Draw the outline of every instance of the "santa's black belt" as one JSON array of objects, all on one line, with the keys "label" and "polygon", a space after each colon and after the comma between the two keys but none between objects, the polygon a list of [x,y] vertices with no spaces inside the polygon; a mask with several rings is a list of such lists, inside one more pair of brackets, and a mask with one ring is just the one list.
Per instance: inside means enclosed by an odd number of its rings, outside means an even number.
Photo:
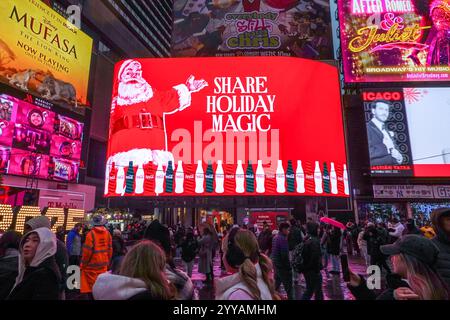
[{"label": "santa's black belt", "polygon": [[119,119],[115,121],[113,126],[112,133],[113,134],[121,130],[128,129],[138,128],[139,129],[163,129],[163,121],[162,117],[154,115],[150,113],[142,113],[134,115],[126,115]]}]

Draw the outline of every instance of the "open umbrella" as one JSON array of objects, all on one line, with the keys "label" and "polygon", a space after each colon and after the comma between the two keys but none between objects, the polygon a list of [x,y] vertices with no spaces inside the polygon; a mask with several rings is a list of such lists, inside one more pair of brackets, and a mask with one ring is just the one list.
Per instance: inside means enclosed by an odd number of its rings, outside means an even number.
[{"label": "open umbrella", "polygon": [[347,229],[346,228],[345,225],[340,222],[330,218],[326,217],[322,217],[321,219],[320,217],[320,222],[326,223],[339,228],[343,230]]}]

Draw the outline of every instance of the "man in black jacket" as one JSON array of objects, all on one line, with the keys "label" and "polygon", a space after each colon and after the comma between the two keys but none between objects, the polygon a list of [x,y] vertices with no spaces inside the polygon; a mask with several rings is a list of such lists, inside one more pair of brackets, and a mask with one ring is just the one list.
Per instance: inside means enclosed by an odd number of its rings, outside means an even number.
[{"label": "man in black jacket", "polygon": [[314,294],[316,300],[324,300],[322,289],[322,277],[321,273],[322,265],[322,258],[320,242],[318,235],[319,224],[313,222],[309,222],[306,227],[308,236],[305,240],[302,254],[304,263],[303,272],[306,283],[306,290],[303,295],[302,300],[310,300]]},{"label": "man in black jacket", "polygon": [[432,240],[435,245],[439,248],[439,252],[437,260],[435,267],[437,271],[442,278],[450,289],[450,208],[440,208],[433,211],[431,215],[432,222],[436,235]]}]

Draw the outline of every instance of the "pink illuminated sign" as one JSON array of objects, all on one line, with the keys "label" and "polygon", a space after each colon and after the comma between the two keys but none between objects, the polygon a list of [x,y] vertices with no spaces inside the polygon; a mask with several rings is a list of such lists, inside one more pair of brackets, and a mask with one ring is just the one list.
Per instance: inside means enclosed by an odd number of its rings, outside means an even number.
[{"label": "pink illuminated sign", "polygon": [[339,0],[338,4],[341,36],[341,42],[345,79],[346,83],[357,82],[439,81],[449,81],[450,75],[450,54],[448,50],[448,34],[450,30],[450,0],[346,0]]}]

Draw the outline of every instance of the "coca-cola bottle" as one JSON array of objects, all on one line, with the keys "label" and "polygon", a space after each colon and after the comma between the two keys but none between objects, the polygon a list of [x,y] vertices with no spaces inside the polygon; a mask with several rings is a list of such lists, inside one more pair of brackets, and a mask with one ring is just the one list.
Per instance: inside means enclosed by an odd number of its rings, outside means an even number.
[{"label": "coca-cola bottle", "polygon": [[133,193],[134,189],[134,176],[133,161],[129,161],[129,165],[127,170],[125,179],[126,183],[126,187],[125,192],[126,194],[130,194]]},{"label": "coca-cola bottle", "polygon": [[214,190],[214,174],[212,165],[211,161],[208,161],[208,163],[205,176],[206,184],[206,192],[208,193],[212,193]]},{"label": "coca-cola bottle", "polygon": [[166,170],[165,177],[166,184],[165,185],[165,191],[168,193],[172,193],[173,191],[173,182],[174,178],[173,173],[173,168],[172,161],[168,161],[168,166]]},{"label": "coca-cola bottle", "polygon": [[295,176],[292,163],[292,160],[288,160],[288,164],[286,172],[287,188],[287,192],[295,192]]},{"label": "coca-cola bottle", "polygon": [[246,192],[253,193],[255,190],[255,186],[254,188],[255,183],[255,179],[252,165],[250,160],[248,160],[248,163],[246,171]]}]

